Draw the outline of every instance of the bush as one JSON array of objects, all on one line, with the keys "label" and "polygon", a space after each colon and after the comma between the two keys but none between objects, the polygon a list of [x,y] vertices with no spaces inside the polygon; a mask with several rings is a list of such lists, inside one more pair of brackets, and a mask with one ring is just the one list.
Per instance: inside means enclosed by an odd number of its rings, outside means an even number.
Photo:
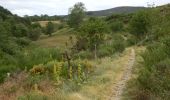
[{"label": "bush", "polygon": [[130,27],[129,25],[130,33],[131,33],[140,39],[147,33],[150,27],[150,23],[151,25],[150,20],[149,13],[148,13],[145,11],[139,11],[141,12],[137,12],[133,17],[130,22]]},{"label": "bush", "polygon": [[131,46],[137,44],[138,40],[135,36],[130,36],[127,40],[127,46]]},{"label": "bush", "polygon": [[41,74],[45,73],[45,67],[41,64],[37,65],[34,65],[32,69],[30,70],[31,74]]},{"label": "bush", "polygon": [[41,33],[41,29],[39,28],[33,28],[35,29],[30,29],[32,30],[28,33],[28,37],[32,40],[34,41],[38,39],[39,38]]},{"label": "bush", "polygon": [[112,22],[110,25],[110,28],[112,32],[124,31],[123,30],[123,22],[117,21],[116,22]]},{"label": "bush", "polygon": [[104,44],[106,45],[101,45],[98,50],[97,53],[97,55],[99,58],[112,55],[114,51],[115,50],[111,47],[113,46],[108,45]]},{"label": "bush", "polygon": [[93,68],[91,63],[87,60],[73,60],[69,63],[71,63],[70,69],[68,69],[68,63],[66,60],[65,62],[61,61],[54,61],[56,60],[48,62],[45,66],[50,73],[53,73],[51,74],[54,78],[54,76],[57,77],[57,81],[59,81],[59,79],[70,79],[77,83],[80,83],[86,80],[88,76],[88,75],[93,69],[91,68]]},{"label": "bush", "polygon": [[16,40],[17,44],[23,47],[28,46],[29,45],[31,41],[27,38],[23,37],[25,38],[19,38]]},{"label": "bush", "polygon": [[[149,46],[147,51],[142,55],[144,60],[144,64],[143,62],[144,67],[142,71],[141,69],[141,74],[139,75],[138,80],[140,84],[140,88],[141,87],[145,90],[149,91],[151,96],[155,98],[156,99],[158,97],[164,100],[168,100],[169,96],[170,97],[169,93],[170,87],[168,84],[170,81],[170,76],[169,71],[170,73],[170,68],[167,66],[170,66],[170,56],[169,56],[167,51],[170,51],[169,46],[168,47],[169,43],[168,42],[170,39],[166,38],[163,39],[164,42],[152,44],[153,45]],[[168,43],[168,46],[167,44]]]}]

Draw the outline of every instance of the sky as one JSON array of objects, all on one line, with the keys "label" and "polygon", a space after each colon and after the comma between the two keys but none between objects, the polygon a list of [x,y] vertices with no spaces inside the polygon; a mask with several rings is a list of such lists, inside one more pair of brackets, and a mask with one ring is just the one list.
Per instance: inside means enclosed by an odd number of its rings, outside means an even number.
[{"label": "sky", "polygon": [[151,4],[154,2],[156,6],[165,4],[170,3],[170,0],[0,0],[0,5],[8,9],[9,10],[14,14],[16,14],[20,16],[29,15],[39,15],[43,14],[52,15],[64,15],[68,14],[68,9],[74,5],[74,4],[78,2],[82,2],[84,3],[87,10],[90,11],[102,10],[111,8],[121,6],[147,6],[147,3]]}]

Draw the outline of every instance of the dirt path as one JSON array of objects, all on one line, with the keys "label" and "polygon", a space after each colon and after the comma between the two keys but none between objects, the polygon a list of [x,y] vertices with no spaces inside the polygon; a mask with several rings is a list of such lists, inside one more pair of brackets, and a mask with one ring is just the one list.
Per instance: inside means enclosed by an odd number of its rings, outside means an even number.
[{"label": "dirt path", "polygon": [[121,96],[125,87],[126,83],[131,76],[131,71],[135,61],[135,52],[133,48],[131,50],[131,55],[130,53],[129,57],[130,55],[129,60],[127,64],[128,65],[123,66],[125,67],[123,71],[123,75],[118,79],[118,83],[114,84],[112,90],[113,88],[112,93],[110,97],[109,100],[120,100],[121,98]]},{"label": "dirt path", "polygon": [[98,62],[94,62],[94,65],[96,65],[96,68],[94,74],[90,77],[88,82],[87,84],[82,86],[81,90],[76,92],[71,93],[67,96],[68,100],[119,100],[121,99],[121,95],[127,81],[131,76],[131,70],[133,65],[135,61],[135,52],[133,48],[126,48],[126,49],[122,54],[112,58],[110,57],[103,58]]}]

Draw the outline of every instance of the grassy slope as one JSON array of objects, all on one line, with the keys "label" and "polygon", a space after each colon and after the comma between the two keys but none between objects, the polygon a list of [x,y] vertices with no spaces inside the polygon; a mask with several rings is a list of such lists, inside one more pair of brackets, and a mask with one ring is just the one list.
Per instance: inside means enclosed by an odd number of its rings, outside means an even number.
[{"label": "grassy slope", "polygon": [[75,35],[69,32],[73,30],[69,29],[65,28],[67,29],[63,29],[52,34],[54,35],[50,37],[46,35],[42,35],[39,40],[35,41],[34,43],[39,46],[41,47],[50,48],[56,48],[54,47],[59,48],[65,48],[66,44],[67,41],[68,45],[68,46],[72,46],[74,44],[71,44],[70,39],[69,39],[71,35],[73,37],[73,41],[75,44]]},{"label": "grassy slope", "polygon": [[[43,27],[44,27],[49,23],[47,22],[51,22],[49,21],[36,21]],[[52,23],[56,24],[60,24],[62,22],[58,21],[51,21]],[[34,23],[36,22],[31,22]]]}]

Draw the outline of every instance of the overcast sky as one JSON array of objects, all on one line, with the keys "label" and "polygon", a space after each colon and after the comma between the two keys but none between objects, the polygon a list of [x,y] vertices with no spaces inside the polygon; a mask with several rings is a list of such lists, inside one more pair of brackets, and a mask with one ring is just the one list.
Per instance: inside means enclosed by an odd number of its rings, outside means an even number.
[{"label": "overcast sky", "polygon": [[170,3],[170,0],[0,0],[0,5],[8,9],[13,13],[21,16],[26,15],[35,15],[35,14],[39,15],[43,14],[54,15],[66,15],[68,12],[68,8],[69,8],[75,4],[77,2],[83,2],[85,5],[88,11],[102,10],[105,9],[121,6],[147,6],[147,2],[151,4],[154,2],[157,5],[161,5],[165,4]]}]

